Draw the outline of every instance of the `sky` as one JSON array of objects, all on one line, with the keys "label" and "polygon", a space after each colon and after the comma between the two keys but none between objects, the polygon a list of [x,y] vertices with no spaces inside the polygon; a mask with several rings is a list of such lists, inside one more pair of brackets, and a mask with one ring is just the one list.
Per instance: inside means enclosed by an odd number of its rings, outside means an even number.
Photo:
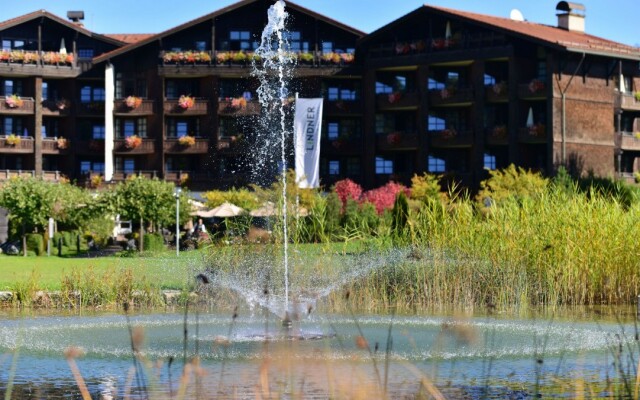
[{"label": "sky", "polygon": [[[42,8],[66,19],[66,11],[75,10],[85,11],[85,27],[97,33],[157,33],[212,12],[236,2],[236,0],[190,0],[186,1],[164,0],[0,0],[2,8],[1,20],[13,18]],[[406,14],[426,4],[504,17],[508,17],[511,10],[518,9],[528,21],[556,26],[556,0],[392,0],[294,0],[296,4],[329,17],[365,32],[369,33]],[[627,44],[640,47],[640,28],[637,21],[640,14],[640,0],[577,0],[586,6],[586,33]]]}]

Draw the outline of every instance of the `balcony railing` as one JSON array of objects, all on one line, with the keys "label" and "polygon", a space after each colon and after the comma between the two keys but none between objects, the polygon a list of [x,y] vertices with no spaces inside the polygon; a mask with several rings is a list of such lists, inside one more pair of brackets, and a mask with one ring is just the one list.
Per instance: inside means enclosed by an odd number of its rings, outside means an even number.
[{"label": "balcony railing", "polygon": [[13,100],[13,96],[2,96],[0,99],[0,113],[7,114],[18,114],[25,115],[34,114],[35,108],[35,102],[33,98],[25,97],[20,97],[17,101]]},{"label": "balcony railing", "polygon": [[27,154],[34,152],[34,139],[31,137],[17,136],[19,137],[5,136],[0,136],[0,153]]},{"label": "balcony railing", "polygon": [[252,100],[243,102],[237,99],[224,99],[219,101],[218,106],[218,114],[223,115],[248,116],[246,115],[259,115],[261,111],[261,104],[256,100]]},{"label": "balcony railing", "polygon": [[471,147],[473,144],[473,131],[462,131],[451,129],[443,129],[445,130],[433,131],[429,131],[430,142],[432,147],[447,148]]},{"label": "balcony railing", "polygon": [[518,141],[522,143],[531,143],[529,144],[545,143],[547,142],[546,129],[544,125],[540,124],[537,124],[530,127],[526,127],[518,129]]},{"label": "balcony railing", "polygon": [[114,101],[114,114],[133,115],[152,115],[154,112],[154,100],[140,99],[139,104],[131,103],[128,105],[125,99],[118,99]]},{"label": "balcony railing", "polygon": [[113,174],[112,180],[118,182],[124,181],[130,178],[135,177],[142,177],[150,179],[159,177],[158,171],[154,170],[138,170],[128,171],[116,170]]},{"label": "balcony railing", "polygon": [[164,180],[180,184],[188,184],[195,183],[208,182],[212,180],[212,175],[209,171],[205,171],[183,170],[175,171],[170,170],[165,172],[164,176]]},{"label": "balcony railing", "polygon": [[419,139],[417,133],[395,132],[377,136],[377,149],[382,151],[399,150],[416,150],[419,146]]},{"label": "balcony railing", "polygon": [[446,88],[442,89],[431,89],[429,92],[429,99],[430,105],[435,106],[469,105],[474,101],[473,90],[469,88]]},{"label": "balcony railing", "polygon": [[2,50],[0,53],[0,75],[4,72],[19,74],[70,77],[75,77],[81,72],[81,68],[79,67],[74,53],[61,53],[57,51],[42,51]]},{"label": "balcony railing", "polygon": [[363,110],[362,101],[358,99],[359,100],[325,100],[323,106],[323,110],[324,114],[362,114]]},{"label": "balcony railing", "polygon": [[208,153],[209,141],[208,139],[200,138],[195,138],[195,143],[191,145],[187,144],[181,144],[179,139],[173,138],[169,138],[164,141],[163,148],[165,153],[184,154],[204,154]]},{"label": "balcony railing", "polygon": [[61,138],[43,138],[42,145],[42,152],[45,154],[67,154],[69,151],[70,144],[69,140]]},{"label": "balcony railing", "polygon": [[416,92],[402,93],[404,92],[395,92],[390,94],[378,94],[376,98],[377,107],[379,110],[392,109],[414,109],[418,107],[420,103],[419,96]]},{"label": "balcony railing", "polygon": [[620,132],[618,135],[619,144],[618,144],[621,150],[625,150],[640,151],[640,136],[633,133],[627,132]]},{"label": "balcony railing", "polygon": [[456,38],[434,37],[425,39],[420,38],[392,43],[390,42],[384,43],[369,49],[368,53],[372,58],[401,57],[413,56],[431,53],[435,53],[465,49],[496,47],[506,45],[506,39],[504,35],[500,35],[493,33],[481,33],[477,32],[470,35],[456,35]]},{"label": "balcony railing", "polygon": [[616,108],[619,108],[625,110],[636,111],[640,111],[640,100],[638,96],[624,93],[616,93],[615,104]]},{"label": "balcony railing", "polygon": [[93,102],[76,102],[77,108],[77,113],[80,115],[99,116],[103,116],[105,111],[105,101],[95,101]]},{"label": "balcony railing", "polygon": [[[192,50],[188,51],[161,51],[159,54],[160,65],[165,68],[190,66],[195,68],[198,67],[215,67],[222,68],[232,66],[247,66],[253,63],[261,63],[261,58],[252,52],[238,51],[203,51]],[[309,66],[312,67],[343,67],[354,63],[354,54],[346,53],[325,53],[319,52],[293,52],[289,54],[297,63],[299,67]]]},{"label": "balcony railing", "polygon": [[332,154],[357,154],[363,152],[363,143],[361,139],[341,138],[337,138],[333,139],[322,139],[320,147],[321,151]]},{"label": "balcony railing", "polygon": [[508,102],[509,98],[508,87],[503,83],[498,83],[491,86],[485,86],[485,97],[487,102],[492,103],[501,103]]},{"label": "balcony railing", "polygon": [[535,79],[528,83],[518,85],[518,96],[520,99],[537,100],[546,98],[547,94],[545,87],[544,82]]},{"label": "balcony railing", "polygon": [[184,107],[179,104],[178,99],[165,99],[163,104],[164,112],[168,114],[179,115],[205,115],[209,114],[209,102],[210,102],[208,98],[194,98],[193,106],[189,107]]},{"label": "balcony railing", "polygon": [[114,153],[119,154],[153,154],[155,151],[155,146],[154,139],[142,139],[139,145],[135,146],[128,144],[126,139],[114,139]]},{"label": "balcony railing", "polygon": [[68,100],[62,99],[57,100],[46,100],[42,101],[42,111],[43,115],[48,116],[66,116],[70,114],[72,104]]},{"label": "balcony railing", "polygon": [[41,177],[44,181],[60,181],[64,176],[58,171],[42,171],[42,173],[38,175],[34,170],[0,170],[0,181],[6,181],[10,179],[17,178]]},{"label": "balcony railing", "polygon": [[217,144],[217,150],[221,152],[228,153],[234,153],[242,151],[246,143],[244,139],[239,138],[236,136],[227,136],[223,137],[219,137]]},{"label": "balcony railing", "polygon": [[491,128],[487,128],[485,133],[486,143],[489,145],[508,145],[508,129],[506,125],[498,125]]}]

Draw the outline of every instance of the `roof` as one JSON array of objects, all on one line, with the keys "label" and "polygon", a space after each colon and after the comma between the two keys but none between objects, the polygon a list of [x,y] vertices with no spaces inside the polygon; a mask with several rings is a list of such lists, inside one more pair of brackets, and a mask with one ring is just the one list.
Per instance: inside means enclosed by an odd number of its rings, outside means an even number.
[{"label": "roof", "polygon": [[370,34],[364,41],[367,41],[393,26],[397,26],[404,20],[425,10],[455,17],[495,30],[502,31],[508,34],[535,41],[561,50],[606,56],[640,60],[640,49],[627,45],[581,32],[567,30],[553,26],[526,21],[518,21],[507,18],[463,11],[436,6],[425,5]]},{"label": "roof", "polygon": [[118,46],[123,46],[124,42],[114,38],[92,32],[82,26],[60,17],[45,10],[39,10],[7,20],[0,22],[0,31],[41,17],[46,17],[56,22],[86,35]]},{"label": "roof", "polygon": [[127,44],[135,43],[148,38],[156,34],[130,33],[124,34],[104,34],[104,36],[114,39]]},{"label": "roof", "polygon": [[[105,61],[112,57],[125,53],[129,51],[143,46],[154,41],[165,37],[190,27],[235,10],[261,0],[242,0],[238,2],[187,22],[162,32],[128,44],[120,48],[94,58],[92,62],[97,63]],[[287,8],[306,14],[342,29],[350,32],[359,37],[364,37],[366,33],[298,5],[287,0]]]}]

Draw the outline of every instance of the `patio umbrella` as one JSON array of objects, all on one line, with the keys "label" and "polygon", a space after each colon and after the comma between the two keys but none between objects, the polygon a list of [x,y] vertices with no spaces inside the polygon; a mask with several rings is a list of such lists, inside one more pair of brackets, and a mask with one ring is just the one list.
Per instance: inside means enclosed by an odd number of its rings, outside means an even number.
[{"label": "patio umbrella", "polygon": [[451,22],[447,21],[446,26],[445,35],[445,39],[450,39],[451,37],[451,28],[450,23]]},{"label": "patio umbrella", "polygon": [[66,45],[65,47],[65,42],[64,38],[61,39],[60,48],[60,54],[62,54],[66,55],[67,54]]},{"label": "patio umbrella", "polygon": [[245,210],[231,203],[225,202],[219,206],[207,211],[200,211],[196,212],[196,216],[204,218],[210,218],[215,217],[222,218],[233,217],[241,215],[245,213]]},{"label": "patio umbrella", "polygon": [[272,216],[276,214],[275,205],[273,202],[267,201],[260,207],[254,210],[250,211],[250,215],[254,217],[268,217]]},{"label": "patio umbrella", "polygon": [[532,107],[530,107],[528,113],[527,121],[526,122],[526,126],[529,127],[533,126],[534,124],[533,116],[533,112]]}]

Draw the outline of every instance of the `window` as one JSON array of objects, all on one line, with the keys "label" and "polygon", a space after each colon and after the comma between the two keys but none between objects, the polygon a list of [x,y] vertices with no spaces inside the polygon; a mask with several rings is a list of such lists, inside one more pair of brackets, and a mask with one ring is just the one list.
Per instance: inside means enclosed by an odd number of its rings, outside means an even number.
[{"label": "window", "polygon": [[105,126],[103,125],[93,125],[92,130],[92,139],[105,139]]},{"label": "window", "polygon": [[352,177],[355,176],[359,176],[361,172],[360,166],[360,162],[359,158],[355,157],[351,157],[347,159],[346,171],[347,175]]},{"label": "window", "polygon": [[251,39],[251,35],[249,31],[232,30],[229,35],[229,39],[231,43],[235,45],[233,50],[248,50],[252,48],[252,44],[250,40]]},{"label": "window", "polygon": [[444,83],[436,81],[435,79],[431,78],[429,78],[428,81],[428,89],[431,90],[439,90],[444,89],[445,86]]},{"label": "window", "polygon": [[322,50],[323,54],[329,53],[333,52],[333,42],[322,42]]},{"label": "window", "polygon": [[117,118],[115,122],[115,134],[116,138],[124,138],[136,135],[142,138],[147,138],[147,122],[145,118],[127,119],[123,119]]},{"label": "window", "polygon": [[4,95],[6,96],[10,96],[14,94],[21,96],[23,95],[23,90],[22,81],[18,80],[14,80],[6,79],[8,80],[4,80],[3,85]]},{"label": "window", "polygon": [[496,156],[486,153],[485,152],[483,157],[484,161],[484,168],[490,170],[495,170],[496,168]]},{"label": "window", "polygon": [[96,102],[105,101],[105,89],[100,87],[82,86],[80,93],[80,99],[82,103]]},{"label": "window", "polygon": [[[288,41],[289,45],[289,49],[292,51],[297,52],[303,51],[301,32],[297,31],[291,31],[287,33],[286,33],[284,37],[284,39]],[[308,50],[308,42],[306,42],[307,48]]]},{"label": "window", "polygon": [[334,101],[339,99],[339,90],[340,89],[336,88],[331,87],[333,88],[328,88],[327,93],[328,100]]},{"label": "window", "polygon": [[428,118],[427,127],[428,131],[437,131],[444,130],[446,127],[446,123],[445,119],[433,115],[429,115]]},{"label": "window", "polygon": [[191,95],[196,97],[199,96],[199,90],[198,86],[194,80],[178,79],[173,80],[167,80],[166,83],[165,95],[167,99],[178,99],[182,95]]},{"label": "window", "polygon": [[206,42],[204,41],[196,41],[194,44],[195,49],[199,51],[205,51],[206,49]]},{"label": "window", "polygon": [[41,133],[43,138],[48,137],[55,137],[59,136],[58,121],[57,119],[47,118],[48,119],[43,119],[43,122],[41,128]]},{"label": "window", "polygon": [[123,171],[126,173],[133,173],[135,169],[135,160],[131,158],[125,158],[123,164]]},{"label": "window", "polygon": [[12,134],[19,135],[28,136],[28,132],[24,126],[22,118],[5,117],[2,125],[3,129],[2,134],[7,135]]},{"label": "window", "polygon": [[329,140],[333,140],[338,138],[339,136],[339,124],[336,122],[332,122],[327,124],[327,137]]},{"label": "window", "polygon": [[393,162],[392,160],[388,160],[381,157],[376,157],[375,162],[376,174],[392,174],[393,172]]},{"label": "window", "polygon": [[[180,119],[170,118],[167,121],[167,138],[177,138],[182,137],[188,135],[199,137],[199,120],[192,118],[184,118]],[[222,126],[222,120],[221,123]]]},{"label": "window", "polygon": [[11,49],[11,42],[12,41],[4,39],[6,40],[2,40],[2,50],[5,51],[10,51]]},{"label": "window", "polygon": [[484,76],[484,85],[487,86],[491,86],[496,84],[496,78],[490,75],[486,74]]},{"label": "window", "polygon": [[446,171],[446,167],[445,160],[440,158],[437,158],[433,156],[428,156],[428,172],[431,173],[442,173]]},{"label": "window", "polygon": [[329,160],[328,165],[328,171],[329,175],[340,175],[340,162],[337,160]]},{"label": "window", "polygon": [[78,58],[85,59],[90,59],[94,57],[94,49],[90,48],[79,48],[78,51]]},{"label": "window", "polygon": [[545,80],[547,75],[547,68],[546,61],[542,60],[537,62],[537,78],[541,80]]},{"label": "window", "polygon": [[89,172],[104,173],[104,169],[105,165],[104,162],[101,162],[84,160],[80,162],[80,172],[83,174],[88,174]]},{"label": "window", "polygon": [[178,137],[178,138],[186,136],[188,132],[188,126],[187,122],[177,122],[176,125],[176,137]]}]

